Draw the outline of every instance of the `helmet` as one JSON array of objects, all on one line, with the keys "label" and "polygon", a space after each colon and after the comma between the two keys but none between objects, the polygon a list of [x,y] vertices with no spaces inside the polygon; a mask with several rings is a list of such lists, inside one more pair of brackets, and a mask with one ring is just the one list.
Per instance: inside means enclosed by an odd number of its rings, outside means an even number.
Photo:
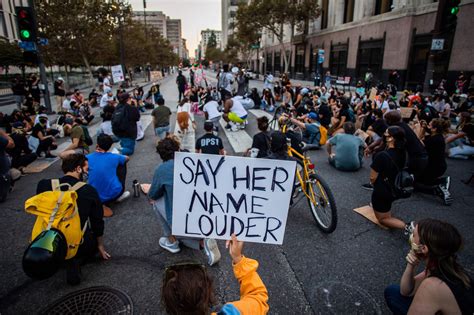
[{"label": "helmet", "polygon": [[54,229],[50,229],[42,232],[33,240],[25,251],[22,262],[24,272],[30,277],[36,279],[45,279],[52,276],[59,268],[66,256],[67,250],[67,244],[66,239],[61,231]]}]

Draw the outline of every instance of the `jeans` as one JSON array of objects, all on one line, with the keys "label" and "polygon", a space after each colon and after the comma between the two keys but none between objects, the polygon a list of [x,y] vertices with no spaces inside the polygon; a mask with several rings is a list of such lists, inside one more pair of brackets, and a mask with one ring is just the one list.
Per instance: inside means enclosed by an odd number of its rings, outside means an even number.
[{"label": "jeans", "polygon": [[449,158],[460,159],[468,159],[469,157],[474,155],[474,147],[464,144],[462,144],[457,146],[450,149],[449,150]]},{"label": "jeans", "polygon": [[166,125],[168,126],[156,127],[155,130],[155,135],[159,137],[157,138],[163,139],[165,138],[167,133],[169,133],[170,129],[170,125]]},{"label": "jeans", "polygon": [[262,100],[261,102],[260,109],[265,110],[267,108],[268,104],[265,100]]},{"label": "jeans", "polygon": [[121,137],[119,137],[120,141],[120,144],[122,148],[122,150],[121,154],[126,155],[128,156],[133,155],[135,147],[135,139],[131,138]]},{"label": "jeans", "polygon": [[125,184],[127,172],[127,167],[126,163],[123,165],[118,165],[118,166],[116,170],[116,174],[118,178],[120,183],[121,183],[122,187],[121,191],[113,198],[109,200],[103,201],[103,204],[107,205],[105,206],[110,206],[110,204],[114,202],[124,193],[125,189]]},{"label": "jeans", "polygon": [[401,295],[400,290],[400,286],[394,284],[385,288],[384,293],[385,300],[388,308],[390,309],[392,313],[396,315],[403,314],[407,314],[411,304],[413,300],[413,297],[408,297]]},{"label": "jeans", "polygon": [[17,105],[18,109],[21,109],[21,105],[22,106],[25,99],[25,96],[23,95],[13,95],[14,97],[15,102]]}]

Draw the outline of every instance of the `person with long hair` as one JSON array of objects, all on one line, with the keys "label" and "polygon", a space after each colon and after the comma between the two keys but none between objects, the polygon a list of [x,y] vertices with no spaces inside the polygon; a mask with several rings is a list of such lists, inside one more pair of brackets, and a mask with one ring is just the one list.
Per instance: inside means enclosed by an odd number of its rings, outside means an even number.
[{"label": "person with long hair", "polygon": [[254,157],[259,158],[263,158],[267,157],[270,151],[270,146],[271,132],[268,131],[269,125],[269,121],[266,116],[262,116],[257,119],[258,128],[260,132],[254,135],[253,138],[252,147],[247,150],[247,154],[253,150],[251,149],[258,149],[258,154]]},{"label": "person with long hair", "polygon": [[[216,301],[215,297],[213,281],[206,269],[202,264],[191,262],[174,264],[166,268],[161,289],[161,300],[168,315],[188,314],[202,315],[211,313],[210,308],[214,306]],[[234,233],[231,240],[226,241],[226,247],[229,251],[232,262],[234,274],[240,285],[240,300],[227,303],[218,310],[216,314],[254,314],[256,315],[265,314],[269,311],[268,298],[268,292],[257,272],[258,262],[242,255],[242,251],[244,243],[237,239]]]},{"label": "person with long hair", "polygon": [[[457,261],[457,253],[462,249],[463,241],[459,232],[455,227],[448,223],[433,219],[425,219],[418,222],[410,238],[411,249],[406,257],[407,265],[398,285],[391,285],[386,288],[384,294],[388,308],[395,314],[474,314],[474,290],[472,286],[472,279]],[[417,267],[422,260],[425,264],[425,270],[416,275]]]},{"label": "person with long hair", "polygon": [[439,195],[443,200],[446,205],[451,204],[452,200],[449,190],[450,180],[449,176],[447,177],[442,177],[445,173],[447,169],[447,165],[445,157],[445,151],[446,143],[444,138],[450,126],[450,122],[441,118],[437,118],[432,120],[429,124],[423,124],[418,134],[419,138],[423,143],[428,154],[428,165],[422,174],[420,174],[414,187],[419,191],[426,193]]},{"label": "person with long hair", "polygon": [[397,126],[389,126],[384,134],[385,149],[375,155],[371,166],[370,181],[374,188],[371,197],[373,209],[376,217],[381,224],[389,228],[404,229],[407,235],[413,227],[411,222],[408,224],[397,218],[392,216],[391,209],[392,203],[396,200],[392,193],[392,187],[395,183],[395,179],[399,171],[404,168],[406,161],[406,155],[405,142],[406,144],[405,134],[402,128]]},{"label": "person with long hair", "polygon": [[194,120],[194,116],[191,110],[191,104],[188,98],[184,97],[178,106],[177,111],[177,121],[176,121],[174,134],[178,137],[181,144],[181,149],[186,150],[190,152],[194,152],[195,142],[195,134],[196,124]]}]

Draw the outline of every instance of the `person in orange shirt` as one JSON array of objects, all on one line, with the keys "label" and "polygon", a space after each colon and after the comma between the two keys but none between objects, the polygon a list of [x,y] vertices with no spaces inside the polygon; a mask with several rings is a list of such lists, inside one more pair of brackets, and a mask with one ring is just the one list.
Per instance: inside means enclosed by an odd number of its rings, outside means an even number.
[{"label": "person in orange shirt", "polygon": [[[167,268],[163,277],[162,294],[161,298],[167,313],[172,315],[179,314],[210,314],[210,307],[215,303],[213,282],[203,265],[194,263],[184,263],[173,265]],[[269,310],[268,299],[268,292],[257,272],[258,262],[242,255],[243,242],[237,240],[234,233],[232,239],[226,242],[226,246],[232,259],[234,274],[240,285],[240,300],[227,303],[216,313],[211,314],[227,315],[250,314],[254,315],[267,314]]]}]

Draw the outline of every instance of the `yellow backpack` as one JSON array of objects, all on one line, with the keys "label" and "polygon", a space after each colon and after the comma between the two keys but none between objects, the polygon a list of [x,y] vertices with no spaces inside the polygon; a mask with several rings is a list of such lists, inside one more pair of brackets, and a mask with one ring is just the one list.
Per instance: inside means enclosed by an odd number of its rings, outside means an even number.
[{"label": "yellow backpack", "polygon": [[319,127],[320,135],[320,145],[325,145],[328,139],[328,132],[326,128],[324,126],[320,125]]},{"label": "yellow backpack", "polygon": [[[42,231],[54,228],[62,232],[67,242],[67,250],[66,259],[72,258],[76,255],[79,245],[82,243],[83,235],[88,225],[89,221],[84,224],[84,227],[81,231],[81,224],[77,204],[77,191],[87,183],[79,182],[72,186],[66,183],[60,184],[59,180],[55,179],[51,181],[52,191],[47,191],[34,196],[28,199],[25,203],[25,211],[29,213],[37,216],[32,232],[31,239],[32,242]],[[60,191],[63,186],[69,187],[67,191]]]}]

